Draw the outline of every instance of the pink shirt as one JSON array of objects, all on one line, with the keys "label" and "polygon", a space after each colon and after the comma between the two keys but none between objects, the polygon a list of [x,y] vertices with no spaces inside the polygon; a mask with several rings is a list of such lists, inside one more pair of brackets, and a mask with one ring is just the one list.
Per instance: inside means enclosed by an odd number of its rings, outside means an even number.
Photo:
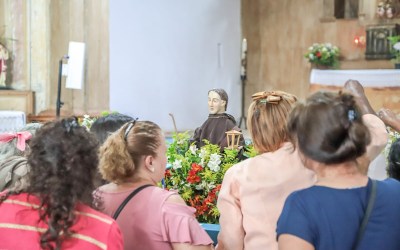
[{"label": "pink shirt", "polygon": [[[120,225],[124,238],[124,249],[136,249],[156,250],[163,249],[172,249],[171,243],[189,243],[195,245],[209,245],[214,243],[198,222],[194,215],[195,209],[185,205],[174,203],[166,202],[168,197],[176,193],[156,187],[147,187],[134,196],[128,204],[124,208],[117,219],[117,223]],[[131,193],[133,189],[119,192],[108,192],[101,189],[98,193],[101,199],[103,210],[107,215],[113,215],[124,199]]]},{"label": "pink shirt", "polygon": [[[37,209],[39,202],[38,198],[32,195],[28,198],[27,194],[23,193],[18,195],[12,195],[0,204],[0,249],[37,250],[42,249],[40,246],[40,233],[47,229],[47,224],[42,222],[38,223],[39,217],[39,213]],[[75,223],[71,229],[74,233],[71,238],[63,242],[62,249],[74,249],[97,250],[101,249],[116,250],[123,249],[122,235],[116,222],[109,217],[83,204],[77,206],[75,211],[76,219]]]},{"label": "pink shirt", "polygon": [[[305,168],[299,159],[297,151],[293,151],[292,143],[287,142],[281,148],[274,152],[265,153],[241,162],[233,166],[226,172],[219,195],[217,205],[221,215],[219,220],[221,228],[218,238],[217,250],[227,249],[232,250],[241,249],[278,249],[276,238],[276,225],[286,199],[293,191],[309,187],[315,183],[316,178],[313,172]],[[369,114],[363,116],[363,120],[370,130],[372,141],[368,147],[366,155],[372,160],[380,153],[387,143],[387,134],[385,125],[377,116]]]}]

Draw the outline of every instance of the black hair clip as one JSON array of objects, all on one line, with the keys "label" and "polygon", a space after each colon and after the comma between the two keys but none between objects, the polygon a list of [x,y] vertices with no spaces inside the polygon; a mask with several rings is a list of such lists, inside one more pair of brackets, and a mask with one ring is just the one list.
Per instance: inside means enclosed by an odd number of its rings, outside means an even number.
[{"label": "black hair clip", "polygon": [[135,119],[131,122],[130,122],[128,126],[126,127],[124,136],[124,140],[127,141],[127,137],[130,131],[135,124],[137,120],[137,118]]},{"label": "black hair clip", "polygon": [[73,118],[64,119],[62,120],[62,124],[66,131],[69,133],[72,129],[73,128],[79,127],[78,121],[77,117],[71,117]]}]

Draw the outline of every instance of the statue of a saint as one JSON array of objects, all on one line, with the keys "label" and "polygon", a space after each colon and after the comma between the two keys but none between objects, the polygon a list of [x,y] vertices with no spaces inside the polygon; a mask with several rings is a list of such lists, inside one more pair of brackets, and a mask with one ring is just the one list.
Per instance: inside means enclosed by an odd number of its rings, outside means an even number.
[{"label": "statue of a saint", "polygon": [[[194,133],[193,140],[199,148],[204,145],[203,139],[207,139],[210,143],[215,144],[220,146],[221,150],[228,146],[225,132],[232,130],[236,130],[241,132],[240,128],[236,126],[236,122],[234,117],[232,115],[225,113],[227,108],[228,100],[228,96],[224,89],[213,89],[208,92],[208,101],[209,115],[207,120],[203,123],[201,127],[197,128]],[[241,135],[239,146],[244,146],[245,142],[244,141],[243,135]]]},{"label": "statue of a saint", "polygon": [[6,87],[6,73],[7,67],[6,62],[9,58],[9,53],[7,49],[1,43],[0,46],[0,88],[2,87]]}]

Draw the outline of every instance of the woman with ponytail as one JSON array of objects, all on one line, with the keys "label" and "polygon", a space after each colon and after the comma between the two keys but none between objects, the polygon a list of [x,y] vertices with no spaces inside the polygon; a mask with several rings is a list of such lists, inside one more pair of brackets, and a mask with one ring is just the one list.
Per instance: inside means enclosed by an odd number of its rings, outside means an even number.
[{"label": "woman with ponytail", "polygon": [[[164,136],[159,126],[151,121],[134,121],[128,123],[111,135],[107,139],[100,149],[100,161],[99,166],[102,177],[110,183],[100,187],[95,194],[98,198],[96,202],[100,209],[107,214],[114,217],[121,228],[124,238],[125,244],[124,248],[128,250],[137,249],[155,250],[162,249],[187,249],[200,250],[213,248],[212,241],[200,225],[194,216],[195,208],[188,207],[180,196],[175,192],[162,189],[157,186],[164,176],[167,161],[166,156],[166,145]],[[126,200],[130,194],[134,195],[130,200]]]}]

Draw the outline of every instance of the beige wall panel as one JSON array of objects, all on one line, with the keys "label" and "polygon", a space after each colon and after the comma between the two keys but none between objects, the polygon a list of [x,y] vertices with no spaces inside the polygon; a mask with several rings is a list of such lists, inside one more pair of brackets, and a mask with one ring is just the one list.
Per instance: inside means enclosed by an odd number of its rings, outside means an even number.
[{"label": "beige wall panel", "polygon": [[97,113],[109,109],[109,29],[108,20],[109,7],[108,0],[85,0],[85,18],[86,52],[86,77],[85,81],[87,94],[86,95],[86,108],[88,113]]},{"label": "beige wall panel", "polygon": [[[69,0],[69,40],[76,42],[81,42],[85,43],[85,19],[84,15],[85,11],[85,1],[79,0]],[[87,89],[87,82],[85,82],[82,89],[78,90],[73,90],[75,89],[70,90],[72,93],[72,107],[74,114],[78,114],[80,115],[86,112],[85,94]],[[85,71],[84,80],[86,77],[87,71]]]},{"label": "beige wall panel", "polygon": [[330,42],[340,48],[342,52],[341,64],[340,69],[351,69],[368,68],[372,69],[383,68],[394,68],[388,60],[366,61],[364,57],[365,49],[356,47],[353,42],[354,36],[364,34],[366,24],[376,23],[377,19],[372,19],[374,10],[369,2],[363,6],[365,15],[361,21],[356,19],[350,20],[338,20],[331,22],[321,22],[324,1],[318,0],[303,0],[259,1],[242,0],[242,28],[244,36],[248,39],[248,83],[246,87],[246,105],[249,104],[252,92],[262,90],[279,89],[293,93],[303,100],[309,93],[309,81],[311,66],[303,56],[306,52],[309,46],[316,42]]},{"label": "beige wall panel", "polygon": [[8,86],[11,82],[14,89],[25,90],[30,88],[27,78],[28,72],[27,70],[29,61],[27,56],[27,26],[26,11],[27,1],[23,0],[4,0],[2,3],[5,11],[1,11],[4,16],[5,31],[4,35],[6,38],[6,46],[9,50],[12,58],[7,62],[9,68],[6,82]]},{"label": "beige wall panel", "polygon": [[[58,0],[56,1],[51,1],[50,8],[50,20],[51,18],[50,27],[51,30],[50,35],[51,36],[50,43],[50,49],[51,53],[49,66],[51,70],[50,84],[50,94],[48,98],[50,99],[48,109],[56,110],[57,89],[58,77],[59,65],[59,61],[62,57],[68,53],[69,35],[69,25],[70,15],[69,2],[71,1],[65,0]],[[65,88],[65,76],[62,80],[61,97],[61,101],[64,101],[64,106],[60,109],[69,113],[72,109],[73,105],[72,100],[72,90]]]}]

